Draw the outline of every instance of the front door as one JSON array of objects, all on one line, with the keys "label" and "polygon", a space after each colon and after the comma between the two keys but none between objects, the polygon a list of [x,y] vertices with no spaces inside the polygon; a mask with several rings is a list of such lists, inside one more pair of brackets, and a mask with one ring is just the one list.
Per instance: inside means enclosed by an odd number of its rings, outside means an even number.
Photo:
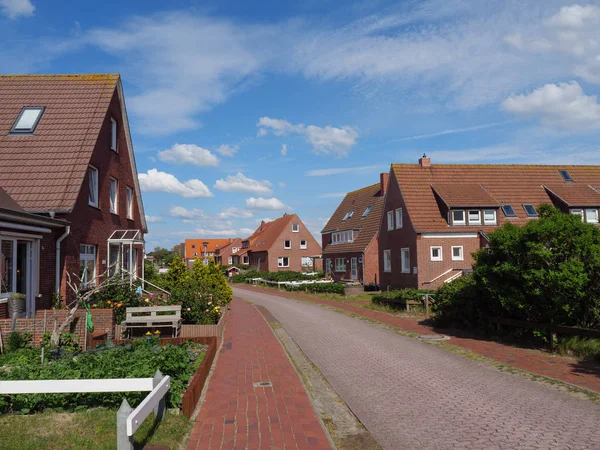
[{"label": "front door", "polygon": [[351,278],[352,280],[356,280],[358,279],[358,275],[357,258],[353,257],[355,258],[351,258]]}]

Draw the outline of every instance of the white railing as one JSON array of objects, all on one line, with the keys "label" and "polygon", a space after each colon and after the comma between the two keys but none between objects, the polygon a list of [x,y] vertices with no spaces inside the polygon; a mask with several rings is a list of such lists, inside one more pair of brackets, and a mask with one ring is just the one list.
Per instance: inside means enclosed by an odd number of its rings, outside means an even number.
[{"label": "white railing", "polygon": [[170,387],[170,376],[163,376],[158,370],[153,378],[90,379],[86,380],[79,379],[67,380],[34,380],[0,381],[0,394],[33,394],[66,393],[124,392],[150,392],[136,409],[132,409],[125,398],[117,412],[117,450],[133,450],[133,435],[152,411],[154,411],[156,419],[163,420],[166,409],[166,402],[165,397]]},{"label": "white railing", "polygon": [[443,273],[437,276],[431,280],[429,281],[424,282],[423,284],[430,284],[447,274],[456,269],[452,268],[450,269],[449,269]]},{"label": "white railing", "polygon": [[[147,284],[156,289],[162,292],[168,296],[171,296],[170,292],[169,292],[162,288],[144,279],[142,279],[143,284]],[[137,275],[123,268],[121,268],[121,272],[128,275],[132,280],[138,278]],[[142,288],[142,291],[151,294],[151,293]]]},{"label": "white railing", "polygon": [[444,280],[444,283],[448,283],[462,276],[463,274],[463,272],[461,271],[457,273],[448,278],[449,279]]}]

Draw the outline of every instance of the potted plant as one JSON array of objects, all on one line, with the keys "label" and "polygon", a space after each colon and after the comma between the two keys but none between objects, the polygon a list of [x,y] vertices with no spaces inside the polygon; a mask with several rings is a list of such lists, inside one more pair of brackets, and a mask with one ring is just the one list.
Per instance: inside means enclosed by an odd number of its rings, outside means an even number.
[{"label": "potted plant", "polygon": [[26,308],[26,295],[21,293],[16,293],[12,294],[8,301],[9,317],[12,318],[16,316],[17,318],[25,316]]}]

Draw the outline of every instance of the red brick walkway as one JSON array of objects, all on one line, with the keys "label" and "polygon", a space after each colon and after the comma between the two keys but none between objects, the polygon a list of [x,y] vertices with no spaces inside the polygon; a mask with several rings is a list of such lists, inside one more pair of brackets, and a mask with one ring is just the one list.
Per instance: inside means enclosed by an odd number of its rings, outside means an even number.
[{"label": "red brick walkway", "polygon": [[600,365],[592,363],[585,363],[570,357],[557,356],[537,350],[523,348],[507,345],[494,341],[452,335],[450,330],[442,330],[419,324],[415,319],[398,317],[387,313],[371,310],[343,302],[322,299],[308,294],[275,290],[261,287],[237,285],[239,287],[254,291],[258,291],[294,299],[306,300],[334,307],[412,332],[421,334],[442,333],[451,336],[448,343],[473,352],[494,360],[526,371],[564,381],[593,391],[600,392]]},{"label": "red brick walkway", "polygon": [[[231,310],[227,322],[223,345],[216,361],[216,367],[209,383],[206,397],[195,424],[187,449],[331,449],[330,445],[299,378],[276,337],[256,308],[235,297],[231,303]],[[274,387],[254,387],[253,383],[271,382]]]}]

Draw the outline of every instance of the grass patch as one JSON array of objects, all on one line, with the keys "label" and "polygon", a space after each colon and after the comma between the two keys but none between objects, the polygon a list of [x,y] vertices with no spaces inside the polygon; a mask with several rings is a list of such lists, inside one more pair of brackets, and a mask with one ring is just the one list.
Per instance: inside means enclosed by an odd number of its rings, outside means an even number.
[{"label": "grass patch", "polygon": [[[97,408],[89,410],[71,413],[45,412],[31,415],[8,415],[0,416],[0,447],[4,450],[33,450],[42,449],[57,450],[84,449],[107,450],[116,448],[116,410],[104,408]],[[167,446],[174,450],[181,447],[184,439],[191,429],[192,422],[176,410],[168,410],[164,420],[154,427],[154,415],[151,413],[134,435],[135,448],[140,449],[146,444],[154,444]]]},{"label": "grass patch", "polygon": [[366,309],[387,313],[395,316],[416,317],[426,317],[424,307],[417,305],[412,305],[410,311],[406,311],[405,307],[400,305],[388,304],[381,304],[369,303],[371,304],[358,305]]},{"label": "grass patch", "polygon": [[558,344],[556,350],[559,353],[565,355],[574,356],[585,359],[592,359],[600,362],[600,339],[593,339],[581,338],[577,336],[563,338]]}]

